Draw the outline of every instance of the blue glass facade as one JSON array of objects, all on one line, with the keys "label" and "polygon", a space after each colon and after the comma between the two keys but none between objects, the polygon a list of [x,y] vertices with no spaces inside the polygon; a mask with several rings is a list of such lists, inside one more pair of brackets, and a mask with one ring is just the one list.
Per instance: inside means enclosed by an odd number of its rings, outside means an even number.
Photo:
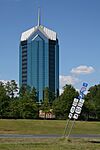
[{"label": "blue glass facade", "polygon": [[24,85],[26,86],[35,87],[37,91],[38,95],[38,100],[40,103],[41,99],[43,102],[43,91],[45,87],[47,87],[53,92],[56,94],[60,92],[58,92],[59,90],[59,49],[58,40],[52,40],[47,37],[42,31],[38,29],[30,35],[28,39],[20,42],[20,46],[19,59],[20,63],[19,64],[19,82],[20,86]]}]

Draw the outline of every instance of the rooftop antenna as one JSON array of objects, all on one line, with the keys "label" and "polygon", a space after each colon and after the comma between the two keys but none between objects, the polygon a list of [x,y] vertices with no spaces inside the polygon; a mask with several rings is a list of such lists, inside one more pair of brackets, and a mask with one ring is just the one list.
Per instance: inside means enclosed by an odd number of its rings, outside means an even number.
[{"label": "rooftop antenna", "polygon": [[38,8],[38,26],[40,26],[40,8]]}]

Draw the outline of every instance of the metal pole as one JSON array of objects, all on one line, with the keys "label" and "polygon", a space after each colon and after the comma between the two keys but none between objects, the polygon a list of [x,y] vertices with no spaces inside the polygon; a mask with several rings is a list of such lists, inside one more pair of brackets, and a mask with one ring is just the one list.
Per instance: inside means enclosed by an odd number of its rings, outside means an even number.
[{"label": "metal pole", "polygon": [[63,137],[66,137],[66,133],[70,120],[71,119],[68,119],[65,127]]},{"label": "metal pole", "polygon": [[74,125],[75,121],[75,120],[74,118],[72,125],[70,129],[67,137],[69,138],[70,135]]}]

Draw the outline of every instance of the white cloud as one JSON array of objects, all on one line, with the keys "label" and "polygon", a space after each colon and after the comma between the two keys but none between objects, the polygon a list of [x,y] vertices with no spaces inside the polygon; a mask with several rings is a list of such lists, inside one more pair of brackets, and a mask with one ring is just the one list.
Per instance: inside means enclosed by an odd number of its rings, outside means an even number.
[{"label": "white cloud", "polygon": [[69,76],[60,75],[60,86],[61,88],[65,86],[66,84],[70,84],[74,85],[81,80],[77,79],[79,78],[74,77],[69,75]]},{"label": "white cloud", "polygon": [[90,74],[94,72],[95,71],[93,67],[92,66],[88,66],[82,65],[80,66],[79,66],[75,68],[74,67],[71,71],[71,73],[76,74]]},{"label": "white cloud", "polygon": [[[4,85],[8,83],[6,82],[10,82],[12,80],[0,80],[0,83],[1,81]],[[18,85],[17,81],[15,79],[16,84]]]},{"label": "white cloud", "polygon": [[1,81],[4,85],[5,84],[10,80],[0,80],[0,83]]},{"label": "white cloud", "polygon": [[63,93],[63,89],[59,89],[59,94],[61,95]]}]

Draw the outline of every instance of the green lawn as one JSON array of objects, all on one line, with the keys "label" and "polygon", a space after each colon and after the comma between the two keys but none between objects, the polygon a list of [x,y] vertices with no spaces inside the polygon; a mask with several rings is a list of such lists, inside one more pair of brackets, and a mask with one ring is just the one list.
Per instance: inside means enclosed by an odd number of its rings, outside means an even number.
[{"label": "green lawn", "polygon": [[[8,138],[10,139],[4,138],[6,139],[0,139],[0,150],[85,150],[100,150],[100,140],[99,138],[95,139],[72,139],[62,138],[44,139],[30,139],[32,138],[27,139],[23,138],[24,139],[14,139]],[[42,134],[58,134],[63,135],[64,130],[66,123],[66,121],[56,120],[0,120],[0,134]],[[81,134],[100,134],[100,122],[83,122],[77,121],[72,131],[72,133]],[[70,126],[72,123],[73,122],[70,122]]]},{"label": "green lawn", "polygon": [[[63,139],[36,139],[38,140],[34,139],[33,140],[31,139],[5,139],[7,140],[3,139],[0,139],[0,150],[85,150],[83,149],[88,150],[100,150],[100,140],[95,140],[91,139],[93,140],[87,139],[69,139],[71,140]],[[99,142],[97,143],[95,143],[95,142]],[[93,144],[92,142],[93,142],[94,142]]]},{"label": "green lawn", "polygon": [[[61,134],[61,135],[63,134],[66,123],[66,121],[58,120],[0,120],[0,134],[13,134],[11,133],[16,134]],[[78,133],[85,134],[100,134],[100,122],[84,122],[76,121],[73,129],[72,132],[73,133],[80,134]],[[73,122],[70,122],[70,126],[71,124]]]}]

